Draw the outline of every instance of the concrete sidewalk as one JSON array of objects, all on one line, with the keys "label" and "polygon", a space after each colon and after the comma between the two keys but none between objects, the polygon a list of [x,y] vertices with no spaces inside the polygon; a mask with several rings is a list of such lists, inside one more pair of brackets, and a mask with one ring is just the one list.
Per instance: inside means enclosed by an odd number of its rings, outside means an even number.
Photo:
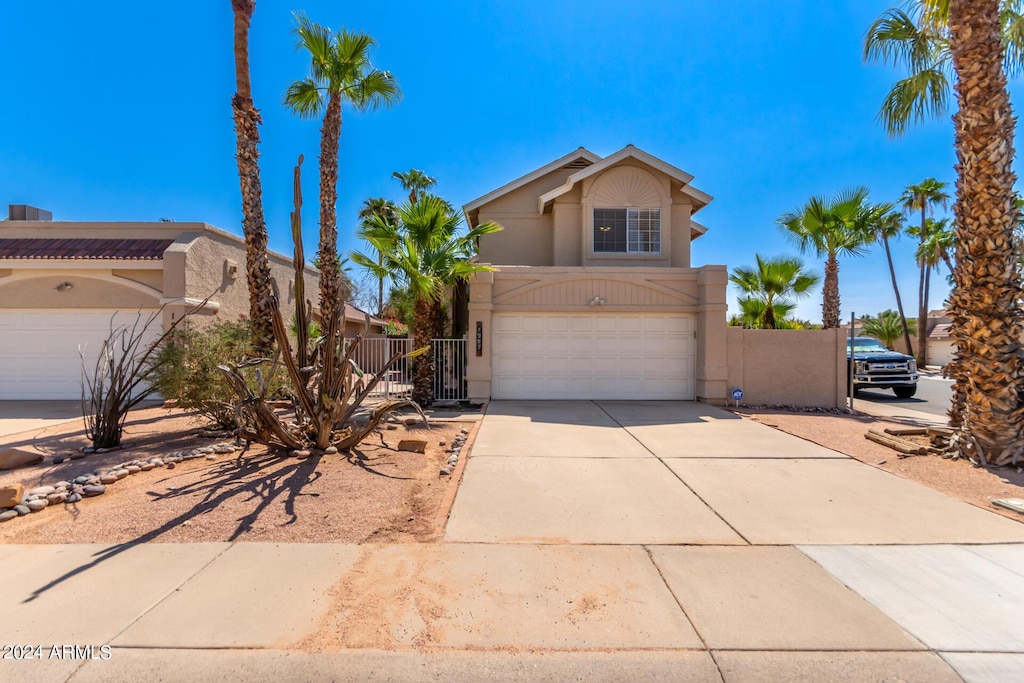
[{"label": "concrete sidewalk", "polygon": [[[0,660],[0,680],[35,680],[437,680],[958,681],[1024,680],[1024,632],[1018,626],[1024,606],[1024,526],[710,406],[678,402],[504,402],[490,405],[468,464],[443,543],[418,545],[204,544],[0,546],[0,643],[41,646],[41,659]],[[93,648],[59,658],[50,647],[76,644]]]}]

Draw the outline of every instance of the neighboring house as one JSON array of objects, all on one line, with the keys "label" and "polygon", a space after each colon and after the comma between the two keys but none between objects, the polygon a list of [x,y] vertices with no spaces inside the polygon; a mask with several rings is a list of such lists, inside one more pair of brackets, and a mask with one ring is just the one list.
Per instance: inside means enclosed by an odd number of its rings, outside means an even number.
[{"label": "neighboring house", "polygon": [[[955,344],[951,336],[951,319],[947,311],[939,309],[929,312],[926,322],[927,366],[944,366],[950,362],[956,349]],[[892,345],[893,350],[902,353],[908,353],[904,339],[900,336]],[[916,325],[912,325],[910,332],[912,342],[916,347],[917,341]],[[864,334],[861,330],[861,322],[858,318],[857,325],[857,334]],[[842,326],[848,336],[849,323]]]},{"label": "neighboring house", "polygon": [[[81,394],[81,361],[78,348],[84,347],[89,367],[113,324],[134,324],[140,312],[144,319],[165,305],[162,323],[166,325],[210,296],[195,320],[199,323],[235,320],[249,313],[244,240],[203,223],[151,222],[52,222],[48,212],[18,205],[10,207],[8,220],[0,223],[0,399],[78,399]],[[271,271],[279,287],[284,315],[290,319],[294,308],[294,272],[290,258],[271,252]],[[365,313],[346,306],[346,334],[354,334],[364,328]],[[306,299],[317,300],[317,271],[307,266],[305,273]],[[373,332],[381,334],[384,322],[372,319]],[[158,337],[162,329],[151,329],[149,339]]]},{"label": "neighboring house", "polygon": [[479,262],[492,264],[496,271],[477,275],[470,283],[468,388],[470,399],[697,399],[721,404],[727,399],[726,266],[691,267],[691,242],[707,231],[692,217],[713,199],[691,185],[691,175],[631,145],[604,159],[582,147],[465,205],[464,209],[470,226],[494,220],[505,230],[479,238]]}]

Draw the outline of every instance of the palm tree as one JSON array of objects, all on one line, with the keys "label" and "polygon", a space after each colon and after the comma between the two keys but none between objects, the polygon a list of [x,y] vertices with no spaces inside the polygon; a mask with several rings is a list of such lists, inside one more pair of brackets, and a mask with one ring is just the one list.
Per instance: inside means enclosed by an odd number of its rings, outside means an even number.
[{"label": "palm tree", "polygon": [[241,190],[243,215],[242,226],[246,250],[246,270],[250,304],[250,317],[252,324],[254,352],[258,355],[268,355],[273,346],[274,335],[271,311],[273,294],[267,248],[268,239],[262,203],[261,179],[259,165],[259,128],[261,117],[252,100],[248,45],[249,29],[256,0],[232,0],[234,19],[234,44],[236,91],[232,101],[236,138],[236,159]]},{"label": "palm tree", "polygon": [[[361,224],[360,232],[356,234],[362,238],[362,229],[371,225],[371,219],[377,218],[390,225],[398,225],[397,206],[384,197],[366,199],[358,214]],[[376,315],[382,315],[384,306],[383,289],[386,273],[382,273],[383,257],[378,252],[377,270],[372,273],[378,282],[378,297]]]},{"label": "palm tree", "polygon": [[[936,205],[947,207],[949,196],[945,191],[948,184],[932,178],[926,178],[920,183],[908,186],[901,195],[900,202],[906,215],[920,211],[920,227],[912,233],[919,237],[919,242],[922,246],[928,240],[928,218]],[[917,354],[918,367],[924,368],[927,360],[926,333],[928,310],[928,298],[930,291],[930,267],[923,261],[919,261],[920,272],[919,281],[919,298],[917,336],[918,345]]]},{"label": "palm tree", "polygon": [[868,190],[864,186],[843,191],[830,198],[812,196],[804,206],[779,217],[776,222],[780,228],[798,246],[802,253],[812,252],[817,256],[826,258],[823,291],[822,317],[823,329],[837,328],[840,323],[840,305],[838,271],[838,259],[839,255],[862,256],[865,252],[865,246],[872,238],[875,223],[879,218],[879,212],[867,202]]},{"label": "palm tree", "polygon": [[957,241],[955,286],[951,295],[952,334],[958,348],[953,364],[956,383],[952,421],[961,432],[960,453],[984,464],[1005,465],[1018,462],[1024,448],[1024,378],[1019,349],[1024,327],[1020,298],[1021,282],[1013,234],[1019,218],[1015,202],[1013,162],[1015,120],[1007,91],[1000,34],[1000,8],[997,0],[949,0],[950,49],[958,79],[956,88],[959,111],[954,117],[959,177],[954,211]]},{"label": "palm tree", "polygon": [[799,259],[782,257],[764,260],[758,253],[755,257],[757,264],[756,268],[737,267],[729,277],[730,281],[737,285],[746,296],[738,299],[744,320],[748,322],[750,327],[768,329],[777,329],[785,318],[796,307],[792,299],[807,296],[810,289],[820,281],[820,276],[805,271]]},{"label": "palm tree", "polygon": [[428,189],[436,184],[436,179],[417,169],[411,169],[407,172],[393,172],[392,177],[398,180],[404,189],[409,192],[409,204],[416,204],[420,192]]},{"label": "palm tree", "polygon": [[[953,276],[954,268],[952,259],[956,241],[955,231],[951,226],[951,222],[949,218],[937,219],[932,218],[927,220],[927,229],[928,235],[925,241],[919,245],[915,256],[919,263],[923,263],[930,268],[937,268],[939,263],[944,263],[948,269],[950,280]],[[916,232],[916,228],[912,233]]]},{"label": "palm tree", "polygon": [[[408,289],[415,302],[413,332],[415,348],[429,347],[431,340],[441,336],[444,317],[443,298],[448,288],[459,280],[466,280],[475,273],[492,270],[487,266],[471,261],[478,236],[500,231],[502,227],[492,222],[483,223],[464,234],[458,234],[458,228],[463,220],[462,212],[452,211],[444,200],[431,196],[421,196],[416,203],[404,203],[398,207],[398,225],[390,224],[374,215],[360,234],[383,259],[379,267],[376,259],[360,252],[352,253],[352,260],[373,272],[377,269],[400,286]],[[431,353],[416,357],[413,368],[413,400],[423,406],[430,405],[435,364]]]},{"label": "palm tree", "polygon": [[320,237],[318,255],[320,269],[320,295],[324,329],[336,329],[331,323],[340,313],[342,303],[337,248],[337,218],[336,214],[339,149],[343,104],[347,103],[360,111],[376,109],[381,106],[389,106],[400,98],[400,89],[390,73],[373,68],[368,54],[375,41],[367,34],[350,32],[344,28],[335,34],[328,28],[312,22],[303,13],[295,14],[297,47],[306,50],[311,58],[310,76],[290,85],[283,101],[302,118],[322,117],[320,160]]},{"label": "palm tree", "polygon": [[[909,0],[902,8],[892,8],[883,13],[870,27],[865,38],[864,59],[907,69],[909,75],[895,83],[883,101],[878,117],[891,137],[901,137],[911,124],[945,114],[948,108],[950,82],[955,76],[951,61],[948,0]],[[999,19],[1002,39],[1006,50],[1003,66],[1008,74],[1017,75],[1024,63],[1024,3],[1020,0],[1002,0]]]},{"label": "palm tree", "polygon": [[908,323],[903,306],[894,267],[889,240],[902,234],[903,228],[903,217],[897,212],[889,210],[883,213],[875,224],[875,241],[881,241],[885,252],[897,306],[897,310],[902,329],[902,333],[908,354],[914,355]]},{"label": "palm tree", "polygon": [[876,317],[865,316],[862,321],[862,327],[863,333],[876,339],[891,349],[896,340],[906,332],[906,325],[895,310],[885,310]]}]

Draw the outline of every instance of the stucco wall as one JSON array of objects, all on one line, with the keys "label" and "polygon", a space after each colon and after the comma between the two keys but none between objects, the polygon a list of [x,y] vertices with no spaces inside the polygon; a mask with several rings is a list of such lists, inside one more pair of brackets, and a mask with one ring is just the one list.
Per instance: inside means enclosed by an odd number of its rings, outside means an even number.
[{"label": "stucco wall", "polygon": [[14,274],[0,279],[0,309],[92,309],[115,308],[128,311],[141,308],[158,308],[161,304],[160,292],[141,284],[114,276],[110,270],[74,270],[65,272],[36,269],[28,272]]},{"label": "stucco wall", "polygon": [[841,330],[750,330],[730,326],[727,331],[728,363],[728,392],[737,387],[743,390],[743,402],[747,404],[791,405],[836,408],[846,406],[846,364],[845,337]]},{"label": "stucco wall", "polygon": [[[174,289],[178,290],[179,278],[184,277],[183,295],[191,300],[200,300],[212,295],[211,301],[220,305],[215,318],[220,321],[233,320],[249,314],[249,296],[246,271],[244,246],[216,234],[204,233],[190,238],[186,236],[170,248],[165,256],[165,281],[169,286],[174,279]],[[293,315],[295,303],[294,272],[291,261],[273,253],[269,258],[272,276],[277,283],[283,315],[287,320]],[[305,297],[315,303],[318,298],[318,284],[315,270],[307,267],[305,274]],[[182,247],[184,273],[176,272],[181,266],[176,258],[172,258],[173,250]]]},{"label": "stucco wall", "polygon": [[[504,227],[504,232],[480,237],[479,257],[482,263],[536,266],[649,267],[690,267],[691,218],[692,203],[672,191],[673,181],[664,173],[632,160],[624,160],[593,176],[586,178],[550,203],[544,213],[538,213],[538,200],[542,194],[564,183],[571,171],[560,169],[482,205],[476,214],[479,222],[493,220]],[[594,209],[614,207],[657,208],[661,210],[661,247],[659,253],[597,253],[593,251]]]}]

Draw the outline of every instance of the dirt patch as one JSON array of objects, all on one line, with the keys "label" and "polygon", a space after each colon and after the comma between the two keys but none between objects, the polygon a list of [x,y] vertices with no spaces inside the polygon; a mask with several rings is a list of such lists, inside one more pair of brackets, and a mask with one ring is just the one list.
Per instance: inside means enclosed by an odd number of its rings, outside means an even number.
[{"label": "dirt patch", "polygon": [[1024,473],[1018,473],[1015,468],[979,468],[964,460],[952,460],[933,455],[901,457],[895,450],[868,440],[864,436],[868,429],[905,428],[911,425],[904,421],[898,422],[862,414],[842,415],[798,413],[773,410],[742,409],[733,411],[745,418],[753,420],[853,457],[860,461],[903,477],[1014,520],[1024,523],[1024,515],[992,506],[991,500],[1001,498],[1024,498]]},{"label": "dirt patch", "polygon": [[[0,525],[0,543],[226,542],[230,541],[376,543],[437,540],[441,530],[436,522],[447,491],[455,482],[438,472],[446,465],[450,444],[463,428],[472,428],[473,422],[432,422],[431,426],[395,424],[368,439],[350,452],[300,460],[256,445],[241,453],[184,461],[169,469],[164,467],[134,474],[108,486],[105,495],[44,510]],[[77,452],[88,443],[78,422],[7,438],[7,445],[33,446],[48,457],[37,467],[0,473],[0,484],[22,482],[28,489],[115,466],[126,461],[166,455],[225,441],[198,436],[196,417],[181,410],[150,408],[133,412],[126,423],[124,449],[53,465],[53,458]],[[400,438],[424,438],[428,444],[424,455],[396,450]],[[468,455],[468,447],[463,447],[460,462]]]}]

